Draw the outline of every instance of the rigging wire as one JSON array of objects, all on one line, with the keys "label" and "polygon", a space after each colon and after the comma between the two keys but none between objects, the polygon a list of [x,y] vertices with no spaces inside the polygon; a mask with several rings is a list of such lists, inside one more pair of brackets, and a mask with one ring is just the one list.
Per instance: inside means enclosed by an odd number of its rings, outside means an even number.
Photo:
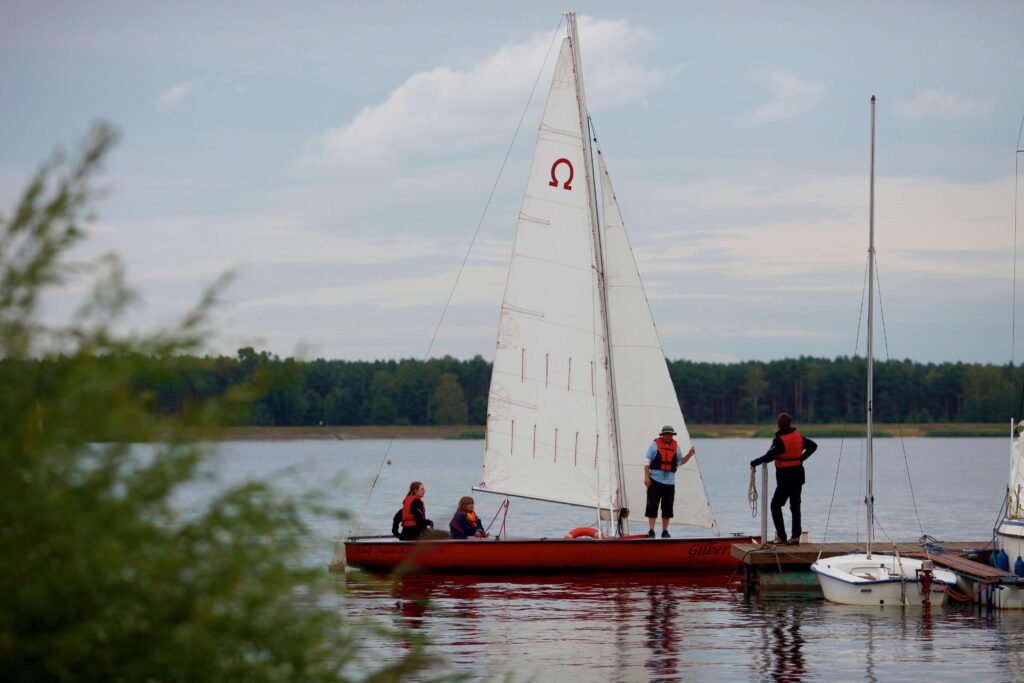
[{"label": "rigging wire", "polygon": [[[552,48],[556,41],[565,15],[561,15],[529,95],[488,196],[447,298],[423,357],[424,362],[429,358],[438,333],[442,325],[483,224],[512,151],[549,59]],[[388,442],[364,505],[356,522],[357,530],[363,519],[374,489],[377,484],[394,442],[393,437]]]},{"label": "rigging wire", "polygon": [[[596,286],[591,288],[591,311],[598,311],[598,317],[608,316],[598,291],[605,275],[603,271],[605,260],[604,241],[598,239],[600,252],[592,255],[593,274],[597,281]],[[589,135],[594,143],[591,147],[591,168],[594,176],[591,180],[594,184],[594,200],[597,205],[595,210],[599,217],[597,229],[600,237],[600,227],[603,223],[603,206],[597,202],[597,176],[600,172],[594,162],[595,151],[599,158],[602,153],[594,124],[587,111],[584,134]],[[615,476],[610,465],[617,446],[616,440],[618,425],[616,420],[612,422],[616,434],[609,430],[607,447],[609,451],[608,485],[608,490],[615,491]],[[605,377],[610,380],[609,365],[607,361],[608,351],[596,334],[593,339],[594,359],[605,359],[599,364],[605,368]],[[595,465],[598,471],[597,503],[595,510],[597,528],[601,528],[601,506],[600,493],[602,472],[599,459],[595,459]],[[595,424],[602,424],[599,405],[595,401],[594,408]],[[613,520],[618,520],[620,514],[610,509],[609,520],[606,526],[610,529]],[[624,482],[619,482],[620,495],[615,497],[621,511],[621,492],[624,487]],[[619,523],[616,521],[615,530],[619,533]],[[593,239],[589,243],[594,250]],[[601,270],[596,266],[601,263]]]},{"label": "rigging wire", "polygon": [[[919,531],[924,535],[923,525],[919,515],[907,454],[905,443],[902,432],[902,423],[897,415],[897,433],[903,454],[914,512],[919,526]],[[876,257],[875,272],[879,302],[879,310],[881,318],[886,357],[887,362],[891,362],[891,358],[888,345],[886,330],[880,278]]]},{"label": "rigging wire", "polygon": [[[599,292],[605,275],[603,271],[605,262],[604,241],[600,239],[600,227],[603,223],[603,206],[597,200],[597,176],[600,172],[594,161],[595,150],[599,158],[601,151],[597,138],[596,130],[588,110],[585,121],[580,123],[585,127],[584,134],[589,136],[594,143],[591,147],[591,167],[594,177],[589,180],[593,183],[594,211],[598,218],[598,225],[592,227],[597,231],[598,243],[596,250],[593,239],[589,243],[592,252],[591,257],[593,276],[597,281],[591,289],[591,310],[597,312],[597,317],[607,319],[607,313]],[[609,429],[607,446],[609,453],[609,465],[607,473],[607,486],[609,491],[615,491],[616,475],[610,465],[616,452],[618,423],[616,418],[612,420],[613,429]],[[595,359],[604,359],[600,364],[605,368],[604,374],[610,385],[610,366],[608,360],[609,352],[598,335],[593,336],[593,350]],[[595,466],[598,470],[595,513],[596,518],[595,526],[601,529],[601,484],[602,472],[599,459],[595,459]],[[609,519],[605,527],[610,530],[614,520],[616,535],[619,531],[619,518],[622,508],[621,501],[624,482],[619,482],[619,495],[612,498],[619,503],[619,512],[609,509]],[[600,425],[602,421],[599,404],[595,401],[594,408],[595,424]]]},{"label": "rigging wire", "polygon": [[[835,498],[845,441],[845,430],[841,439],[832,492],[826,518],[825,529],[823,538],[827,541],[828,530],[831,514]],[[862,288],[862,298],[860,304],[858,320],[856,331],[853,355],[855,358],[859,345],[859,337],[863,320],[864,306],[867,288],[868,270],[868,264],[866,261],[865,265]]]}]

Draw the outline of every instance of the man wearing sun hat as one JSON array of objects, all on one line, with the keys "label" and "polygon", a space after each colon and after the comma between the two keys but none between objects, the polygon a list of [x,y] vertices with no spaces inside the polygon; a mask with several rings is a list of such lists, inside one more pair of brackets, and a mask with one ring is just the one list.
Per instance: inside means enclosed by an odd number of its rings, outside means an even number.
[{"label": "man wearing sun hat", "polygon": [[662,520],[662,538],[670,538],[668,527],[673,514],[673,507],[675,491],[675,471],[696,454],[693,446],[684,456],[679,452],[678,443],[674,438],[676,432],[671,425],[665,425],[649,447],[646,456],[647,463],[644,468],[645,484],[647,488],[647,502],[645,514],[649,522],[648,537],[655,538],[655,525],[660,503]]}]

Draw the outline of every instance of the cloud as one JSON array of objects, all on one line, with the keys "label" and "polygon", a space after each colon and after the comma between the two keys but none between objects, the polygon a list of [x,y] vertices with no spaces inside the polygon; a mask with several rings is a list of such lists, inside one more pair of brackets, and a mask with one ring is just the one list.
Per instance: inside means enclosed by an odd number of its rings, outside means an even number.
[{"label": "cloud", "polygon": [[[455,280],[455,272],[443,272],[427,275],[386,278],[373,282],[362,282],[358,284],[312,289],[293,294],[276,295],[246,302],[244,307],[261,309],[325,307],[332,308],[358,305],[403,310],[435,307],[439,310],[451,291]],[[492,304],[495,311],[500,300],[506,276],[506,268],[494,267],[468,267],[462,272],[453,301],[461,305]]]},{"label": "cloud", "polygon": [[194,92],[195,88],[193,81],[184,81],[168,88],[157,97],[156,104],[160,109],[172,109],[181,105]]},{"label": "cloud", "polygon": [[987,108],[985,103],[955,96],[938,89],[920,91],[913,99],[897,101],[895,107],[896,114],[908,120],[937,119],[935,120],[973,118],[983,113]]},{"label": "cloud", "polygon": [[[796,296],[809,305],[811,301],[837,300],[861,290],[867,246],[867,192],[863,177],[814,178],[786,185],[705,183],[704,194],[714,198],[709,209],[690,188],[660,188],[651,210],[689,226],[693,229],[656,231],[634,236],[635,254],[649,299],[674,310],[742,309]],[[877,186],[876,243],[880,271],[887,281],[909,283],[937,277],[953,291],[1008,276],[1011,240],[1006,227],[1012,223],[1013,178],[1003,178],[982,182],[958,182],[945,179],[880,177]]]},{"label": "cloud", "polygon": [[774,338],[807,339],[831,339],[840,336],[834,331],[825,331],[794,326],[765,325],[756,323],[750,324],[716,321],[696,323],[691,322],[679,323],[671,323],[659,325],[658,330],[668,336],[714,337],[740,337],[754,339]]},{"label": "cloud", "polygon": [[177,277],[210,278],[239,265],[246,267],[254,264],[295,267],[298,272],[310,263],[333,262],[340,268],[355,266],[379,266],[386,270],[400,263],[437,257],[447,247],[438,237],[404,234],[384,235],[352,234],[309,229],[299,216],[279,215],[227,220],[197,219],[135,221],[128,223],[105,222],[92,226],[88,251],[92,255],[115,249],[129,258],[133,268],[147,279]]},{"label": "cloud", "polygon": [[738,118],[741,123],[755,124],[794,118],[812,107],[820,101],[827,88],[821,83],[804,81],[789,71],[783,69],[772,71],[768,76],[768,88],[773,100]]},{"label": "cloud", "polygon": [[[379,104],[367,106],[350,121],[327,130],[314,141],[317,159],[328,164],[353,167],[382,166],[404,153],[486,143],[508,134],[521,114],[521,108],[536,79],[536,70],[547,54],[546,71],[551,72],[559,44],[552,45],[552,35],[545,31],[523,42],[507,44],[466,71],[443,65],[411,75]],[[639,66],[635,53],[653,41],[650,34],[623,21],[602,21],[580,18],[583,66],[587,75],[587,95],[592,108],[638,99],[664,79],[664,72]],[[534,102],[546,97],[546,81],[542,76]]]}]

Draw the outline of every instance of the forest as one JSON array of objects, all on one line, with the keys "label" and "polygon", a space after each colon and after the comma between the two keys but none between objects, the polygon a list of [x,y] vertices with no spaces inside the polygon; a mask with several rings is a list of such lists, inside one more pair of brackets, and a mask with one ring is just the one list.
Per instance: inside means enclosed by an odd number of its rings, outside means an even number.
[{"label": "forest", "polygon": [[[275,426],[335,425],[481,425],[485,423],[491,364],[479,356],[466,360],[451,358],[362,361],[284,359],[265,351],[243,348],[234,356],[99,356],[93,361],[110,372],[130,367],[131,382],[124,389],[156,416],[184,416],[208,399],[247,394],[252,396],[229,420],[234,425]],[[669,360],[667,365],[688,424],[736,424],[770,422],[778,412],[788,411],[801,423],[856,423],[864,420],[866,362],[863,357],[799,358],[764,362],[750,361],[730,364]],[[885,423],[953,423],[1002,422],[1019,413],[1024,374],[1019,367],[961,363],[921,363],[908,360],[875,361],[875,421]],[[0,375],[17,387],[16,377],[57,378],[65,374],[69,360],[59,357],[42,360],[0,360]],[[43,364],[29,373],[17,364]]]}]

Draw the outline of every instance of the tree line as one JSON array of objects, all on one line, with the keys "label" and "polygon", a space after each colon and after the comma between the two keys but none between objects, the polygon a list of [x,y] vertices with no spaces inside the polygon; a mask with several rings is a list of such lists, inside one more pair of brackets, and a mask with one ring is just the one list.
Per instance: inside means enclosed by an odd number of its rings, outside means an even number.
[{"label": "tree line", "polygon": [[[284,359],[265,351],[243,348],[234,356],[102,356],[94,362],[111,372],[130,363],[132,380],[125,389],[156,415],[182,416],[208,399],[250,394],[246,410],[239,410],[228,419],[234,425],[287,426],[322,425],[483,425],[486,420],[491,364],[479,356],[465,361],[453,358],[362,361]],[[802,423],[843,423],[864,421],[866,363],[863,357],[801,358],[763,362],[751,361],[728,364],[676,360],[667,362],[683,413],[690,424],[738,424],[771,421],[778,412],[789,411]],[[875,420],[879,422],[922,423],[939,422],[1000,422],[1020,413],[1020,396],[1024,375],[1019,367],[960,363],[919,363],[907,359],[875,362]],[[64,370],[60,359],[0,361],[44,364],[35,377],[59,377]]]}]

